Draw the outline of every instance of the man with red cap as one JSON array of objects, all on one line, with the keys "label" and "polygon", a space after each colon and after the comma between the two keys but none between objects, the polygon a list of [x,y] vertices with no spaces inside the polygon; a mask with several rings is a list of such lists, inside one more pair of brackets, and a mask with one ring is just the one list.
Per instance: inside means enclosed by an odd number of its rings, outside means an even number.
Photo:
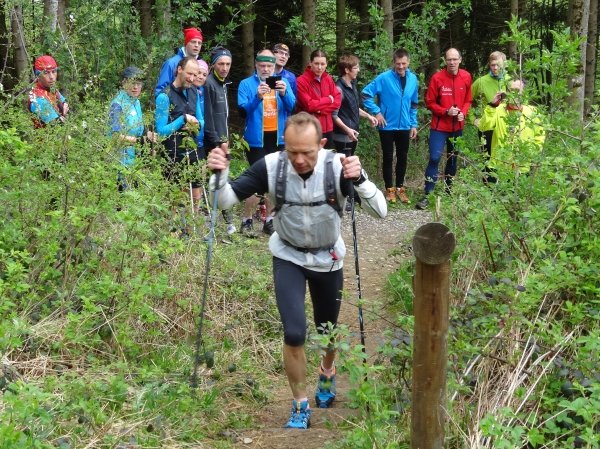
[{"label": "man with red cap", "polygon": [[57,64],[53,57],[46,55],[36,58],[34,65],[34,69],[37,77],[36,83],[30,92],[27,106],[28,110],[36,116],[33,120],[35,128],[42,128],[51,122],[62,123],[66,114],[70,111],[65,99],[55,86],[57,78]]},{"label": "man with red cap", "polygon": [[189,56],[199,59],[203,41],[203,37],[201,31],[195,28],[186,28],[184,31],[184,46],[178,49],[177,54],[167,60],[163,65],[161,69],[155,91],[155,96],[157,96],[162,90],[168,86],[175,80],[176,74],[176,68],[180,60]]}]

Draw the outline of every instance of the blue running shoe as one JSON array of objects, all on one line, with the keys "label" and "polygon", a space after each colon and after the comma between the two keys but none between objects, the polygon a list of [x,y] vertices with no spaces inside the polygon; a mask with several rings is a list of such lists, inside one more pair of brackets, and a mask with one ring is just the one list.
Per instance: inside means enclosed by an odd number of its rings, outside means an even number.
[{"label": "blue running shoe", "polygon": [[310,421],[311,411],[308,407],[308,403],[309,402],[305,401],[299,404],[294,400],[292,402],[291,415],[289,420],[285,426],[287,428],[308,429],[310,426]]},{"label": "blue running shoe", "polygon": [[315,396],[316,403],[319,408],[329,408],[335,399],[336,393],[336,382],[335,380],[336,374],[335,365],[333,369],[333,374],[329,375],[325,375],[322,370],[321,365],[319,368],[319,379],[316,391]]}]

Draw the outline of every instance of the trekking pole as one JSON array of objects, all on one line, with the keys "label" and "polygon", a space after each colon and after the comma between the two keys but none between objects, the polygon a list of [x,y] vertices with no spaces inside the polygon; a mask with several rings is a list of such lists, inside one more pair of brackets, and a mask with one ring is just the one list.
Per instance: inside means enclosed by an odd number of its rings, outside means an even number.
[{"label": "trekking pole", "polygon": [[[191,208],[192,226],[193,226],[192,231],[194,236],[196,233],[196,226],[194,218],[194,212],[195,214],[194,205],[192,182],[190,178],[189,187],[189,192]],[[191,173],[191,168],[190,155],[189,157],[190,152],[186,152],[186,156],[188,168],[188,172]]]},{"label": "trekking pole", "polygon": [[[208,282],[211,260],[217,209],[219,187],[221,171],[219,170],[215,170],[215,188],[211,218],[210,231],[208,237],[208,243],[205,278],[203,289],[203,295],[200,314],[200,318],[195,349],[195,355],[194,368],[191,381],[191,388],[197,388],[197,374],[200,361],[200,356],[199,352],[202,341],[203,320],[208,286]],[[230,160],[230,154],[226,155]]]},{"label": "trekking pole", "polygon": [[[363,318],[363,313],[361,301],[362,297],[361,291],[360,276],[358,254],[358,249],[356,225],[355,214],[355,193],[353,184],[351,182],[350,196],[351,214],[351,218],[353,237],[353,245],[356,279],[356,284],[358,300],[359,322],[360,335],[363,355],[365,353],[365,362],[366,360],[365,336]],[[348,149],[350,154],[352,153],[352,149]],[[346,146],[343,151],[346,152]]]}]

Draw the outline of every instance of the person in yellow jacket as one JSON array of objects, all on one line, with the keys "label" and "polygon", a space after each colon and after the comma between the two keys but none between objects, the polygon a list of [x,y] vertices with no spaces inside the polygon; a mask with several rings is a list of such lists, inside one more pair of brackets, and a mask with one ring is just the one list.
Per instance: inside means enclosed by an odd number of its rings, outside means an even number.
[{"label": "person in yellow jacket", "polygon": [[[523,81],[519,79],[509,81],[509,96],[506,100],[506,93],[498,91],[484,110],[482,118],[478,122],[478,127],[480,131],[491,127],[494,131],[491,143],[491,151],[489,165],[492,169],[503,163],[509,164],[514,168],[516,159],[520,173],[529,173],[530,163],[523,163],[523,159],[531,159],[522,154],[524,148],[531,148],[532,153],[541,151],[545,138],[545,131],[541,125],[539,113],[535,107],[522,104],[522,95],[525,85]],[[515,140],[531,142],[532,147],[514,146]],[[504,153],[499,157],[499,147],[509,150],[509,153]]]}]

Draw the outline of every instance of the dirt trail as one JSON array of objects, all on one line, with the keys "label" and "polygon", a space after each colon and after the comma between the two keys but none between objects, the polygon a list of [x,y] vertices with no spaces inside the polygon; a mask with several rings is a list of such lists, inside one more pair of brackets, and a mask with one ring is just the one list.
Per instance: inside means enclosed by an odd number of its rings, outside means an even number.
[{"label": "dirt trail", "polygon": [[[390,209],[386,220],[378,220],[358,211],[356,215],[362,298],[371,302],[376,301],[385,302],[385,286],[388,274],[396,269],[402,259],[408,257],[404,244],[419,226],[432,220],[431,213],[427,211],[417,211],[411,206]],[[255,421],[261,425],[259,429],[244,431],[238,440],[238,445],[243,447],[276,449],[291,448],[316,449],[324,446],[327,441],[333,441],[343,435],[335,427],[354,412],[345,406],[346,401],[345,394],[350,388],[346,375],[338,376],[337,383],[338,393],[333,407],[329,409],[318,409],[314,403],[314,396],[308,398],[312,410],[311,429],[304,431],[283,428],[288,417],[291,397],[285,376],[281,375],[281,385],[273,391],[274,397],[270,404],[261,410]],[[359,333],[354,257],[351,221],[348,213],[342,224],[343,235],[347,248],[344,270],[344,288],[351,296],[342,305],[339,322],[348,325],[353,332]],[[373,355],[383,332],[388,326],[384,321],[378,320],[373,321],[365,314],[364,326],[365,330],[367,354]],[[382,309],[377,312],[385,317],[386,311]],[[250,438],[252,442],[243,444],[245,438]],[[314,367],[309,367],[309,373],[314,372]]]}]

